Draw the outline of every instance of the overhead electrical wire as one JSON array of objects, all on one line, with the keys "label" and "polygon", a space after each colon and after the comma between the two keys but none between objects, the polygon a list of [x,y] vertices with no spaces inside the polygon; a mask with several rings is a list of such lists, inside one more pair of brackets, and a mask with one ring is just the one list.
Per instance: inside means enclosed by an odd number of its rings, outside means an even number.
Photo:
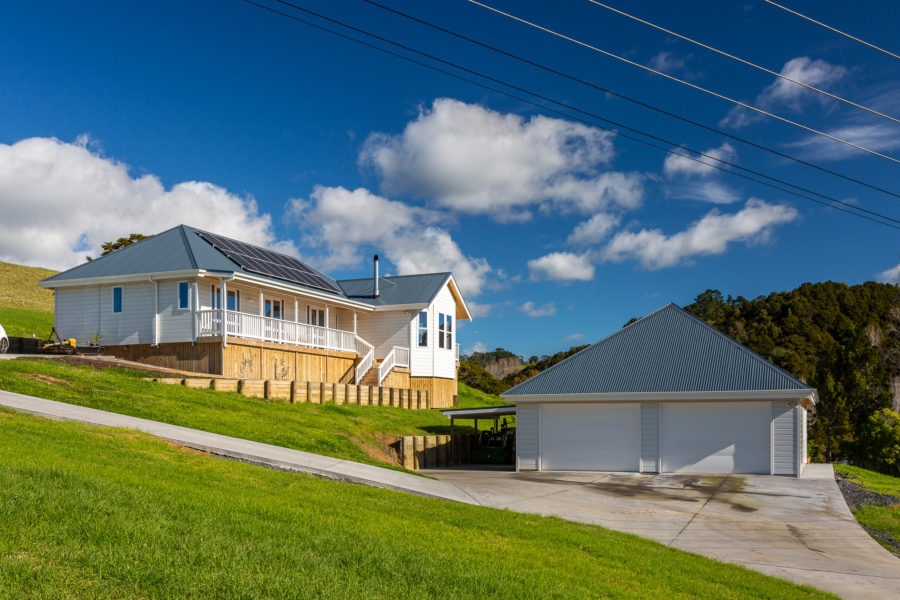
[{"label": "overhead electrical wire", "polygon": [[586,0],[589,2],[610,11],[653,28],[721,55],[779,78],[868,112],[900,124],[900,119],[819,88],[812,85],[767,68],[732,54],[650,22],[646,20],[595,0]]},{"label": "overhead electrical wire", "polygon": [[318,18],[447,65],[460,70],[594,118],[693,153],[703,157],[828,200],[827,202],[763,181],[724,167],[706,162],[695,157],[647,141],[543,105],[533,101],[401,54],[364,41],[251,0],[241,0],[246,3],[364,46],[494,92],[499,93],[563,117],[611,132],[626,138],[745,179],[884,226],[900,230],[900,220],[860,207],[749,169],[722,159],[612,121],[558,101],[434,56],[283,0],[277,2]]},{"label": "overhead electrical wire", "polygon": [[776,150],[750,140],[705,124],[631,97],[518,55],[417,17],[371,0],[362,1],[397,15],[508,57],[613,96],[642,107],[695,126],[780,157],[886,194],[900,199],[899,194],[822,166]]},{"label": "overhead electrical wire", "polygon": [[475,0],[466,0],[472,4],[477,5],[490,11],[599,53],[660,76],[742,107],[770,117],[812,133],[832,140],[867,153],[883,158],[892,162],[900,164],[900,159],[893,157],[803,124],[760,108],[679,78],[597,47],[512,14]]},{"label": "overhead electrical wire", "polygon": [[882,48],[824,23],[770,0],[764,0],[769,4],[811,22],[839,34],[897,59],[900,59],[900,55]]}]

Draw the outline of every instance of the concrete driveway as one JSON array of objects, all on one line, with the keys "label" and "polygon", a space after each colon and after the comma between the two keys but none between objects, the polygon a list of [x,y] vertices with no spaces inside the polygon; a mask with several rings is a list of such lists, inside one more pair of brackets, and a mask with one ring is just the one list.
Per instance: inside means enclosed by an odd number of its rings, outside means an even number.
[{"label": "concrete driveway", "polygon": [[836,593],[844,598],[869,599],[900,598],[900,560],[876,543],[856,522],[835,483],[831,465],[808,465],[801,478],[748,475],[713,476],[675,475],[650,475],[623,473],[523,472],[492,470],[427,470],[422,472],[452,484],[483,505],[586,522],[653,539],[670,546],[722,560]]}]

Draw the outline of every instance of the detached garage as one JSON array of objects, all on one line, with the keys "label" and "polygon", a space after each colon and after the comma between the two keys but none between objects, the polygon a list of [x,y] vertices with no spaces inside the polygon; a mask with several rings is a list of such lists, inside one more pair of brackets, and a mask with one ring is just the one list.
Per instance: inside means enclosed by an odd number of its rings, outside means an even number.
[{"label": "detached garage", "polygon": [[504,393],[503,398],[517,403],[517,470],[624,471],[655,473],[735,473],[799,475],[806,460],[806,413],[816,400],[815,390],[675,305],[671,303]]}]

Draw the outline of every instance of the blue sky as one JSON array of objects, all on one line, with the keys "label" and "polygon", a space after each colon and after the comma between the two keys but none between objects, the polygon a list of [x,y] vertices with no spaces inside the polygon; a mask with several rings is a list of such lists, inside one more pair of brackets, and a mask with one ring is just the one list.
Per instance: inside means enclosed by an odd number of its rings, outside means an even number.
[{"label": "blue sky", "polygon": [[[368,275],[373,251],[383,255],[390,273],[453,269],[479,316],[459,332],[463,348],[502,346],[525,355],[548,353],[599,338],[670,301],[685,305],[706,288],[751,297],[813,281],[859,282],[880,278],[898,263],[898,232],[772,189],[678,159],[659,151],[315,30],[237,0],[193,3],[18,3],[5,8],[0,41],[0,260],[61,268],[75,264],[106,240],[135,231],[149,234],[182,222],[297,254],[337,277]],[[385,0],[386,4],[630,96],[896,192],[899,166],[768,118],[733,112],[730,104],[532,29],[462,0],[437,3]],[[583,41],[821,130],[834,132],[889,155],[900,154],[900,125],[792,85],[579,0],[550,3],[492,0],[488,3]],[[614,5],[650,21],[891,115],[900,115],[900,62],[759,1],[697,3],[628,2]],[[895,218],[898,199],[781,159],[429,30],[358,0],[298,4],[586,110]],[[821,20],[894,51],[900,4],[866,1],[795,6]]]}]

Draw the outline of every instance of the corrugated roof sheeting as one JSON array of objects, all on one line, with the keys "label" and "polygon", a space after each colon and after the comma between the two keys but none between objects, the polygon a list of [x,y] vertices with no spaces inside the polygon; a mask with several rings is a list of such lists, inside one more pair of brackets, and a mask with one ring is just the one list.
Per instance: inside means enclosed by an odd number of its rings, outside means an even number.
[{"label": "corrugated roof sheeting", "polygon": [[373,297],[374,282],[372,278],[345,280],[339,281],[338,284],[348,298],[376,306],[415,304],[428,304],[437,294],[450,276],[448,272],[388,277],[380,277],[380,295],[377,299]]},{"label": "corrugated roof sheeting", "polygon": [[507,391],[504,396],[522,395],[693,392],[783,390],[811,390],[807,386],[778,367],[673,304],[670,304]]},{"label": "corrugated roof sheeting", "polygon": [[280,284],[288,284],[341,298],[349,299],[375,306],[385,306],[415,304],[428,304],[437,294],[450,276],[447,272],[381,278],[380,298],[373,298],[373,280],[369,278],[338,281],[317,270],[308,267],[342,292],[336,293],[244,270],[240,266],[199,236],[195,228],[183,224],[146,239],[43,280],[49,282],[104,277],[124,276],[204,269],[212,273],[242,273]]}]

